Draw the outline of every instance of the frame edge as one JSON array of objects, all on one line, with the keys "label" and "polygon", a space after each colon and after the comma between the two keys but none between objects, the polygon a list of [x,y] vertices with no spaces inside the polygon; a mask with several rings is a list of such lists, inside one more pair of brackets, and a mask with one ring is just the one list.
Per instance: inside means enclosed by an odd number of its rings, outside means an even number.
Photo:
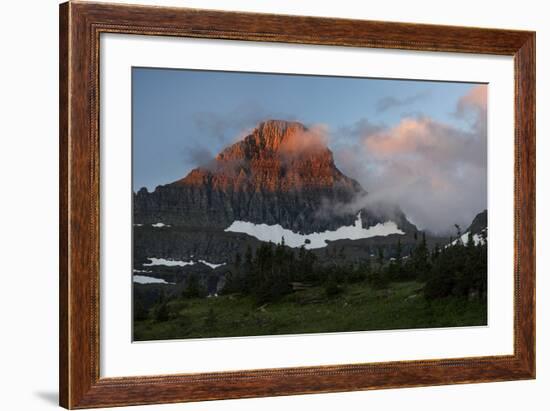
[{"label": "frame edge", "polygon": [[65,408],[69,407],[70,403],[69,350],[69,316],[68,312],[69,304],[68,269],[68,163],[68,150],[69,118],[68,114],[69,106],[69,79],[68,75],[69,69],[69,11],[71,5],[67,2],[59,5],[59,130],[59,405]]},{"label": "frame edge", "polygon": [[529,378],[536,379],[536,199],[536,32],[529,32],[527,39],[515,54],[516,100],[515,112],[516,118],[516,166],[515,181],[517,193],[515,198],[516,218],[520,217],[516,235],[516,240],[519,244],[516,254],[516,270],[521,273],[521,279],[516,286],[517,290],[516,301],[521,301],[516,311],[516,338],[519,339],[517,355],[520,359]]},{"label": "frame edge", "polygon": [[[535,32],[476,30],[500,41],[496,46],[481,43],[476,46],[467,44],[463,47],[466,52],[476,53],[485,48],[491,53],[513,55],[516,62],[516,128],[518,149],[516,183],[525,192],[514,207],[522,213],[516,240],[523,284],[517,291],[516,300],[522,302],[521,310],[516,310],[515,333],[518,345],[513,357],[487,357],[451,360],[417,361],[428,375],[424,376],[401,363],[346,365],[327,367],[305,367],[303,371],[293,373],[292,369],[266,370],[244,370],[234,373],[172,375],[156,377],[125,377],[118,379],[99,379],[98,341],[93,341],[97,319],[90,306],[98,307],[94,294],[96,290],[92,277],[98,267],[88,263],[94,258],[95,211],[88,203],[97,197],[92,191],[100,188],[93,167],[99,168],[97,156],[86,151],[96,149],[94,120],[90,120],[95,98],[91,89],[96,74],[92,66],[94,37],[102,23],[114,25],[110,13],[123,15],[130,22],[135,14],[140,16],[140,25],[121,29],[133,33],[150,30],[147,13],[152,7],[143,7],[133,14],[132,6],[66,2],[60,5],[60,140],[60,318],[60,405],[68,409],[129,405],[314,393],[527,379],[535,378],[535,177]],[[163,24],[170,30],[156,35],[184,36],[187,30],[193,37],[252,39],[266,41],[290,41],[284,36],[273,38],[253,30],[260,30],[250,22],[256,14],[207,11],[207,18],[201,20],[194,9],[179,9],[182,19],[178,20],[176,11],[155,7],[159,14],[170,14],[175,21]],[[414,30],[422,28],[431,33],[447,26],[416,25],[404,23],[388,23],[396,32],[395,36],[401,39],[390,46],[380,40],[382,22],[372,22],[372,38],[363,40],[359,36],[370,26],[366,21],[356,36],[346,29],[343,20],[339,20],[342,45],[404,49],[427,50],[432,34],[424,36],[423,42],[413,43],[402,40],[413,37]],[[242,17],[243,21],[233,22],[240,28],[226,37],[223,30],[206,32],[202,27],[230,17]],[[332,19],[309,17],[286,17],[301,22],[310,32],[316,20],[327,25]],[[331,44],[331,39],[310,37],[306,44]],[[452,49],[454,42],[435,44],[433,51]],[[266,15],[260,18],[276,29],[275,15]],[[413,379],[416,373],[416,382],[403,382],[399,375]],[[291,33],[289,37],[295,36],[298,43],[302,37]],[[71,323],[71,315],[80,321]],[[289,374],[283,379],[282,370]],[[185,26],[196,20],[196,25]]]}]

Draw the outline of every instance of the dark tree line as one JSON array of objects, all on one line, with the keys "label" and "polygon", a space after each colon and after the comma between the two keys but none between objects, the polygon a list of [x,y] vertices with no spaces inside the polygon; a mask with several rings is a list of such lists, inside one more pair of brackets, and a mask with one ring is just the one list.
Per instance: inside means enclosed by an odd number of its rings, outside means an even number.
[{"label": "dark tree line", "polygon": [[382,247],[378,248],[375,257],[360,263],[325,262],[321,263],[313,252],[302,247],[296,252],[284,245],[284,238],[281,244],[264,243],[254,252],[249,246],[243,258],[240,254],[235,255],[234,270],[227,276],[224,294],[237,293],[254,296],[258,304],[275,301],[292,291],[292,283],[302,283],[324,286],[328,298],[337,295],[347,283],[366,282],[376,288],[387,288],[391,282],[416,280],[425,283],[424,294],[427,299],[445,298],[449,296],[485,298],[487,293],[487,246],[486,235],[476,246],[471,235],[464,244],[460,239],[460,232],[456,241],[451,240],[444,248],[437,245],[430,250],[426,241],[426,237],[423,232],[417,239],[413,247],[408,246],[410,253],[404,257],[402,243],[398,240],[392,251],[392,257],[388,259]]},{"label": "dark tree line", "polygon": [[452,296],[459,297],[477,297],[481,299],[487,298],[487,239],[484,231],[481,236],[482,240],[475,243],[471,232],[466,242],[462,242],[459,231],[456,239],[451,238],[448,244],[443,247],[436,245],[431,251],[427,246],[425,234],[423,234],[408,256],[401,256],[401,245],[399,241],[396,248],[396,257],[391,258],[389,262],[385,264],[380,250],[376,268],[369,273],[368,277],[373,285],[380,288],[388,287],[390,281],[402,281],[415,280],[425,283],[424,294],[428,300]]},{"label": "dark tree line", "polygon": [[285,247],[284,237],[282,243],[275,246],[271,243],[265,243],[256,249],[255,255],[249,246],[243,259],[238,252],[235,257],[233,272],[227,276],[224,288],[224,293],[239,293],[253,295],[259,303],[271,302],[279,299],[292,291],[292,282],[301,281],[313,281],[315,276],[315,269],[316,255],[302,247],[295,256],[294,250]]},{"label": "dark tree line", "polygon": [[430,263],[431,267],[426,278],[425,295],[427,299],[443,298],[449,296],[486,298],[487,294],[487,244],[485,232],[482,232],[482,241],[475,245],[471,232],[465,244],[458,240],[452,245],[442,248],[436,247],[432,254]]}]

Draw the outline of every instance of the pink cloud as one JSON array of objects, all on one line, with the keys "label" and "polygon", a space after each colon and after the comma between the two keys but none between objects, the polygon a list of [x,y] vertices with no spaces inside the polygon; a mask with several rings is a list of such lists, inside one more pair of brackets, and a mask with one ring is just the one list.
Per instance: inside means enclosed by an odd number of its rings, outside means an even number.
[{"label": "pink cloud", "polygon": [[413,153],[422,147],[430,147],[437,143],[433,134],[429,132],[430,124],[431,120],[424,118],[419,119],[407,118],[401,121],[398,125],[388,130],[380,131],[363,137],[363,143],[366,147],[368,151],[374,155],[383,156],[405,153]]},{"label": "pink cloud", "polygon": [[279,149],[281,153],[292,156],[304,153],[314,153],[320,150],[325,150],[328,142],[328,129],[326,125],[320,124],[316,124],[311,126],[304,132],[294,135],[293,138],[284,139]]},{"label": "pink cloud", "polygon": [[456,116],[463,119],[461,127],[427,117],[406,117],[391,127],[364,127],[357,143],[337,149],[335,153],[337,164],[343,172],[357,179],[369,193],[363,201],[366,207],[375,207],[377,203],[398,205],[419,228],[441,233],[456,223],[465,226],[470,223],[473,217],[487,207],[487,130],[486,126],[487,86],[474,86],[456,102]]},{"label": "pink cloud", "polygon": [[486,112],[487,108],[487,84],[482,84],[474,87],[458,101],[456,114],[459,116],[464,116],[468,112],[472,110],[477,110],[481,111]]}]

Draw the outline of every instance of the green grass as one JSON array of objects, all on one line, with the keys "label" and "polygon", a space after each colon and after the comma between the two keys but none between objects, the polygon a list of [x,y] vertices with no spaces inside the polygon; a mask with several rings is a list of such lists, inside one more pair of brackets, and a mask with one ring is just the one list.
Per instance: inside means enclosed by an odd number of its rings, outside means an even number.
[{"label": "green grass", "polygon": [[168,339],[313,333],[421,328],[487,325],[487,307],[484,301],[450,298],[429,302],[424,299],[421,291],[423,284],[417,282],[391,283],[389,289],[377,290],[364,283],[346,285],[340,294],[327,299],[324,287],[315,287],[288,295],[278,302],[258,307],[250,296],[229,295],[212,298],[177,299],[168,302],[169,320],[159,322],[150,319],[134,322],[134,339],[138,341]]}]

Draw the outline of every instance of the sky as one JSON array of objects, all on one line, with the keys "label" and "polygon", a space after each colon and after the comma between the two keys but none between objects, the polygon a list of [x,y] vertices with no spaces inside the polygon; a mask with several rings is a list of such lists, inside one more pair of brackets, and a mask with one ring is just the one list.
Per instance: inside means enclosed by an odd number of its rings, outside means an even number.
[{"label": "sky", "polygon": [[337,167],[345,174],[359,181],[369,195],[361,200],[363,206],[385,203],[398,204],[410,220],[420,228],[441,234],[450,232],[455,222],[465,228],[476,214],[487,208],[487,85],[468,83],[316,76],[145,68],[134,67],[132,71],[133,190],[145,187],[152,192],[157,185],[167,184],[183,177],[195,167],[207,163],[222,149],[244,137],[261,121],[268,119],[294,120],[322,131],[329,147],[333,152]]}]

